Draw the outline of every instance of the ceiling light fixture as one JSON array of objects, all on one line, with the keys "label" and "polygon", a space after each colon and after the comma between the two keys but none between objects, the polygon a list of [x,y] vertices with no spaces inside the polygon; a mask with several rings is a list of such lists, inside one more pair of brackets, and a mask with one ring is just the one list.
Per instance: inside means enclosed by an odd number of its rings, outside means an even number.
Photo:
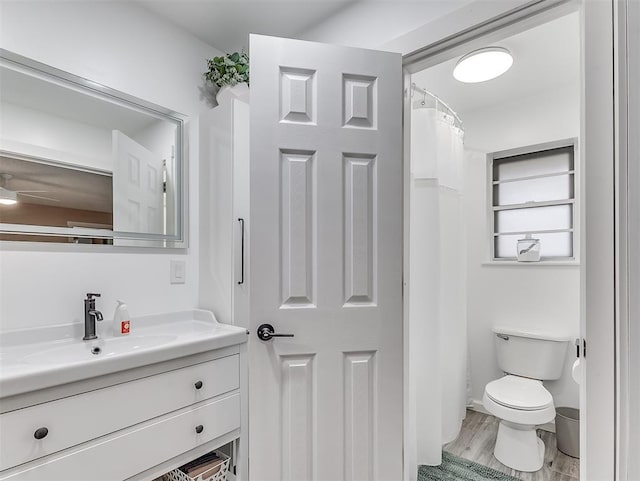
[{"label": "ceiling light fixture", "polygon": [[505,73],[513,65],[513,58],[507,49],[500,47],[487,47],[469,53],[463,56],[457,63],[452,74],[456,80],[466,83],[475,83],[482,82],[493,79]]},{"label": "ceiling light fixture", "polygon": [[17,203],[17,195],[15,191],[10,190],[0,186],[0,205],[12,205]]}]

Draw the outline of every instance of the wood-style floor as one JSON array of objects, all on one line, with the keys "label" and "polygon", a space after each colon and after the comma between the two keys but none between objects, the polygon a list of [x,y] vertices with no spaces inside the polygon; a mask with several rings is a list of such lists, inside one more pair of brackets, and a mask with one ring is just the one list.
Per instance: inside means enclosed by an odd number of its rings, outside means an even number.
[{"label": "wood-style floor", "polygon": [[444,446],[444,450],[459,456],[527,481],[579,481],[579,460],[568,456],[557,450],[555,434],[538,429],[538,434],[545,443],[545,457],[542,469],[534,473],[527,473],[514,470],[501,464],[493,455],[493,450],[500,420],[490,415],[468,410],[466,418],[463,422],[461,432],[456,440]]}]

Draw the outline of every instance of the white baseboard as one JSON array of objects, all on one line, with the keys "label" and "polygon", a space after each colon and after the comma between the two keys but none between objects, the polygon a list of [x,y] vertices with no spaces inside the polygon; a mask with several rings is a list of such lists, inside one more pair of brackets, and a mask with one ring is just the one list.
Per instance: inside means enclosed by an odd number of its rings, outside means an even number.
[{"label": "white baseboard", "polygon": [[472,399],[471,405],[466,407],[472,410],[478,412],[486,414],[490,414],[486,409],[481,401],[474,399]]},{"label": "white baseboard", "polygon": [[[471,405],[466,407],[471,410],[485,414],[492,415],[486,409],[481,401],[473,399]],[[552,433],[556,432],[555,426],[555,422],[554,421],[538,426],[538,429],[544,430]]]}]

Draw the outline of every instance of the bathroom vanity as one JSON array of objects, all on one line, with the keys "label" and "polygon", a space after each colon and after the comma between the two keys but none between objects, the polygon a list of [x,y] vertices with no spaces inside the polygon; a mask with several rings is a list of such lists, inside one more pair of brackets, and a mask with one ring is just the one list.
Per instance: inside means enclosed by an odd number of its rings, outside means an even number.
[{"label": "bathroom vanity", "polygon": [[59,326],[37,330],[10,332],[3,336],[0,354],[0,480],[147,480],[151,480],[199,456],[222,447],[231,457],[230,479],[235,479],[233,468],[241,441],[241,400],[245,395],[243,370],[247,335],[245,329],[218,323],[210,312],[195,310],[134,319],[131,337],[117,338],[105,336],[93,341],[82,341],[76,325]]}]

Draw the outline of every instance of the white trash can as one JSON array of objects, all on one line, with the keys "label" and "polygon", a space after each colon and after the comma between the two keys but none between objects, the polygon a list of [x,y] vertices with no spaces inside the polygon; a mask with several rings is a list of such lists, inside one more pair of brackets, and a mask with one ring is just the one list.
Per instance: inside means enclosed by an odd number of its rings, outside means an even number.
[{"label": "white trash can", "polygon": [[580,434],[579,410],[574,408],[566,407],[558,407],[556,410],[556,416],[555,420],[557,447],[562,453],[575,458],[579,458]]}]

